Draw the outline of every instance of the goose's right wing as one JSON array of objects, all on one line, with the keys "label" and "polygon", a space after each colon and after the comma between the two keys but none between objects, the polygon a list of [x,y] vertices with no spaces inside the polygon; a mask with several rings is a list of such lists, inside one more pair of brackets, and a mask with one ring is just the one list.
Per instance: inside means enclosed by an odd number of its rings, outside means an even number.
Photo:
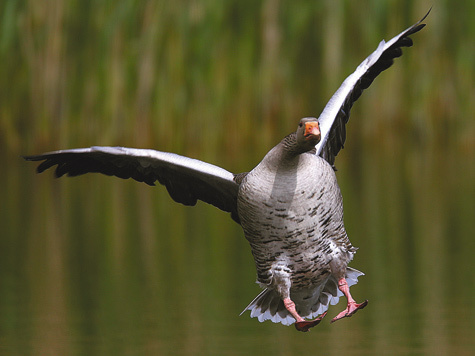
[{"label": "goose's right wing", "polygon": [[25,160],[36,161],[43,161],[36,170],[40,173],[49,168],[57,165],[55,172],[56,177],[60,177],[66,174],[70,176],[76,176],[88,173],[100,173],[125,179],[130,178],[152,185],[157,181],[166,186],[171,197],[177,202],[187,205],[195,205],[198,199],[211,204],[226,212],[230,212],[233,219],[239,223],[237,211],[237,196],[239,185],[234,174],[220,167],[198,160],[171,153],[147,149],[139,149],[120,147],[92,147],[76,149],[62,150],[31,156],[25,156]]}]

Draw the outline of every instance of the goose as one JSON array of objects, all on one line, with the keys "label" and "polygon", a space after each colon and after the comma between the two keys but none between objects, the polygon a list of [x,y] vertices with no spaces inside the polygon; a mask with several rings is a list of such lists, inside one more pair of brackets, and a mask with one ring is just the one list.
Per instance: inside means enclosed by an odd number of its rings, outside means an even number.
[{"label": "goose", "polygon": [[232,219],[241,226],[250,245],[257,273],[257,283],[264,289],[242,312],[249,310],[251,317],[257,317],[260,322],[267,320],[285,325],[295,324],[296,329],[304,332],[318,324],[326,314],[330,304],[335,305],[341,296],[346,296],[347,307],[330,321],[332,322],[351,316],[368,304],[367,300],[357,303],[351,295],[349,287],[355,284],[363,273],[348,266],[357,249],[349,241],[344,225],[342,198],[335,174],[335,158],[345,143],[347,123],[352,105],[379,74],[391,66],[394,59],[402,55],[402,47],[410,47],[413,43],[410,37],[425,26],[422,22],[429,14],[430,10],[422,19],[387,42],[381,41],[376,49],[345,80],[326,105],[318,118],[307,117],[300,120],[296,129],[268,152],[259,164],[249,172],[235,174],[215,165],[176,154],[154,150],[119,147],[96,147],[61,150],[23,157],[29,161],[42,161],[37,168],[38,174],[56,165],[55,176],[76,176],[94,172],[125,179],[129,178],[154,186],[156,181],[165,186],[172,200],[191,207],[201,200],[229,213]]}]

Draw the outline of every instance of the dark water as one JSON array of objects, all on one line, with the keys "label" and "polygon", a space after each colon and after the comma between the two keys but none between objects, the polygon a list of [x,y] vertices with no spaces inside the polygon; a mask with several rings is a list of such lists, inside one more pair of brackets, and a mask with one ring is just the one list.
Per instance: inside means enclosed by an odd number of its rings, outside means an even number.
[{"label": "dark water", "polygon": [[[385,153],[364,152],[360,177],[347,177],[343,169],[338,173],[346,200],[346,220],[352,242],[360,247],[352,266],[367,273],[352,290],[356,300],[369,299],[370,305],[351,318],[330,325],[328,319],[305,335],[291,327],[259,322],[239,313],[258,292],[249,248],[238,227],[227,215],[204,204],[189,209],[173,203],[162,189],[143,186],[135,182],[94,175],[79,178],[55,180],[49,174],[35,175],[32,164],[8,156],[2,163],[10,169],[0,183],[5,188],[1,214],[2,236],[0,254],[0,353],[7,355],[159,355],[163,354],[210,355],[259,354],[290,355],[304,353],[342,355],[471,355],[475,350],[473,233],[473,210],[470,201],[463,209],[464,191],[455,196],[433,179],[440,180],[430,166],[418,171],[425,183],[411,183],[397,172],[387,171]],[[337,314],[345,305],[341,303],[330,308],[330,315]],[[365,171],[370,161],[373,170]]]},{"label": "dark water", "polygon": [[[214,0],[203,2],[70,1],[50,0],[47,7],[38,2],[0,2],[0,304],[0,355],[475,355],[475,93],[474,2],[378,2],[361,0],[346,2],[251,2]],[[164,189],[98,175],[55,180],[50,172],[36,176],[33,163],[23,161],[19,155],[90,145],[120,145],[171,151],[212,162],[236,173],[251,169],[276,142],[293,130],[300,117],[317,116],[338,85],[383,38],[388,39],[423,16],[430,6],[434,6],[425,29],[414,37],[415,44],[365,92],[353,108],[345,148],[337,158],[338,178],[344,198],[346,227],[352,243],[360,248],[351,266],[366,273],[351,291],[357,301],[369,299],[369,305],[352,317],[330,325],[329,320],[344,308],[344,302],[330,308],[328,318],[307,334],[271,322],[261,323],[240,312],[259,293],[251,253],[240,229],[227,214],[205,204],[190,208],[173,203]]]}]

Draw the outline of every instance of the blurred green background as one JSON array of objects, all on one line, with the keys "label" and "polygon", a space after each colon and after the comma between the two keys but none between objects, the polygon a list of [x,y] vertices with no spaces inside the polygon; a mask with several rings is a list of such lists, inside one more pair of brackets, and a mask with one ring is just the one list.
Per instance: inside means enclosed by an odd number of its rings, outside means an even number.
[{"label": "blurred green background", "polygon": [[[291,355],[295,354],[350,355],[472,355],[475,351],[475,1],[288,1],[270,0],[262,1],[6,0],[0,1],[0,207],[0,355]],[[239,227],[224,213],[201,202],[194,209],[175,204],[163,188],[97,175],[55,180],[49,172],[37,177],[33,164],[23,161],[19,155],[91,145],[117,145],[170,151],[215,163],[235,173],[251,169],[284,136],[294,130],[300,117],[318,116],[333,92],[383,38],[388,40],[420,19],[432,5],[426,28],[413,37],[415,44],[387,71],[381,74],[353,107],[345,150],[337,157],[338,177],[345,202],[345,221],[352,243],[361,248],[350,265],[367,273],[351,291],[357,300],[370,299],[369,307],[352,318],[331,325],[325,321],[306,335],[270,322],[262,323],[238,313],[259,293],[250,250]],[[343,301],[328,312],[336,315],[343,307]]]}]

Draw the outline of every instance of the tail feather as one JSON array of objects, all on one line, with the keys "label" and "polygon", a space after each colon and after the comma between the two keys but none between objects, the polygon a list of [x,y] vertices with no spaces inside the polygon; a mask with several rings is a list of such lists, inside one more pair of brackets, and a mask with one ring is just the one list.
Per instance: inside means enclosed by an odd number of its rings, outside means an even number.
[{"label": "tail feather", "polygon": [[[302,317],[309,319],[317,317],[328,309],[329,305],[334,305],[338,303],[339,299],[343,294],[338,288],[338,283],[335,277],[330,276],[325,282],[318,286],[303,290],[291,291],[291,299],[295,302],[297,311]],[[266,288],[242,311],[240,315],[249,309],[251,317],[257,317],[260,322],[270,320],[275,323],[281,323],[284,325],[291,325],[296,321],[291,314],[287,311],[281,298],[274,289]],[[365,274],[348,266],[345,277],[349,286],[356,284],[359,276]]]}]

